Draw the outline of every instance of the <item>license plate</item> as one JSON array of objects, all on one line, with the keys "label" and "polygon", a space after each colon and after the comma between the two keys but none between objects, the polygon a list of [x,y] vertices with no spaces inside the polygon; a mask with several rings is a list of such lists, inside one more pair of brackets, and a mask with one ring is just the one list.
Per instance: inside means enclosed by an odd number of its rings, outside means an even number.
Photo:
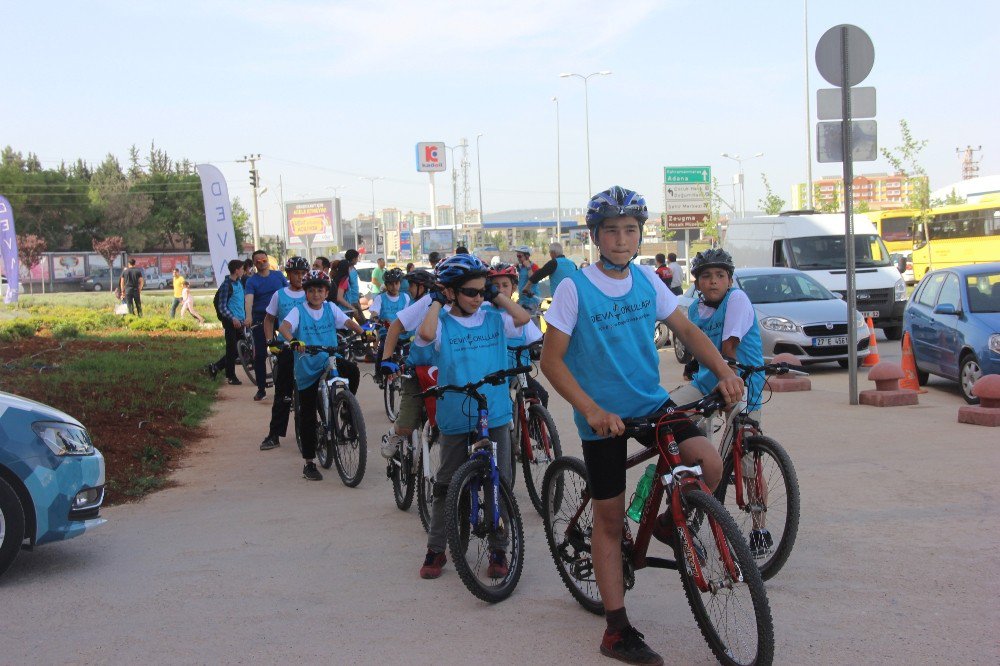
[{"label": "license plate", "polygon": [[843,346],[848,344],[847,336],[832,336],[830,337],[825,337],[813,338],[812,342],[814,347],[839,346]]},{"label": "license plate", "polygon": [[861,311],[861,315],[866,318],[870,317],[874,319],[878,318],[880,315],[879,311]]}]

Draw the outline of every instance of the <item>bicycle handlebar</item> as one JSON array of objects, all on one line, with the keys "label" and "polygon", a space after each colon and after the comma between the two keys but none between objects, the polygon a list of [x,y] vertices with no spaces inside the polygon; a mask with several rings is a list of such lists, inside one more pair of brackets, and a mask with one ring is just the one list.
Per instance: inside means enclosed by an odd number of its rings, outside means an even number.
[{"label": "bicycle handlebar", "polygon": [[759,366],[755,366],[745,365],[731,359],[727,359],[729,365],[739,370],[741,378],[745,380],[752,374],[756,372],[763,372],[767,375],[777,375],[790,374],[806,376],[810,374],[793,366],[791,366],[786,362],[766,364]]},{"label": "bicycle handlebar", "polygon": [[540,348],[544,341],[540,339],[539,340],[525,345],[515,346],[508,346],[507,349],[512,352],[516,353],[520,353],[527,350],[531,350],[536,348]]},{"label": "bicycle handlebar", "polygon": [[300,349],[305,353],[312,355],[323,353],[327,353],[331,355],[335,355],[342,354],[349,351],[349,345],[343,343],[336,346],[312,345],[305,345],[301,344],[293,346],[282,340],[272,340],[267,346],[276,346],[285,349]]},{"label": "bicycle handlebar", "polygon": [[501,385],[509,378],[521,374],[526,374],[533,370],[533,366],[520,366],[511,369],[501,370],[487,375],[477,382],[470,383],[463,386],[457,385],[437,385],[417,394],[414,396],[419,398],[430,397],[440,397],[443,393],[450,392],[463,393],[469,395],[477,394],[477,389],[486,384],[497,385]]},{"label": "bicycle handlebar", "polygon": [[724,399],[716,390],[696,401],[683,405],[671,407],[664,411],[641,417],[632,417],[622,419],[625,429],[624,436],[635,438],[654,432],[659,422],[667,414],[682,414],[686,412],[696,412],[706,416],[725,407]]}]

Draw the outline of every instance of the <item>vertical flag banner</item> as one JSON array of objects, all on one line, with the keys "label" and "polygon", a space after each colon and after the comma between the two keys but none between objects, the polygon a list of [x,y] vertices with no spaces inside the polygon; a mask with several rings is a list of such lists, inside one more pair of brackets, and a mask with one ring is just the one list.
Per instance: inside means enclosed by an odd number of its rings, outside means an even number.
[{"label": "vertical flag banner", "polygon": [[217,284],[221,285],[229,273],[227,263],[238,256],[231,210],[231,204],[225,179],[217,168],[208,164],[201,164],[196,167],[201,180],[208,235],[209,249]]},{"label": "vertical flag banner", "polygon": [[19,292],[19,261],[14,219],[11,205],[5,197],[0,196],[0,258],[2,258],[2,274],[7,277],[8,288],[4,298],[5,303],[17,303]]}]

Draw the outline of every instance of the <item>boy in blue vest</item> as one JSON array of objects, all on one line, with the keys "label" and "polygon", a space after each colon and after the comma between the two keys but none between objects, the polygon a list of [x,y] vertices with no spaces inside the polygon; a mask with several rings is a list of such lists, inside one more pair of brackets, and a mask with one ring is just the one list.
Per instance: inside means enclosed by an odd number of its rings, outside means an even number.
[{"label": "boy in blue vest", "polygon": [[408,293],[401,293],[401,282],[403,278],[403,272],[397,268],[393,268],[384,272],[382,278],[384,291],[375,296],[368,308],[371,319],[379,322],[385,326],[389,326],[396,319],[399,312],[409,306],[411,301]]},{"label": "boy in blue vest", "polygon": [[[495,266],[491,266],[489,274],[489,282],[496,286],[502,295],[512,299],[518,278],[518,271],[516,267],[499,261]],[[541,331],[534,321],[530,321],[518,329],[518,335],[510,338],[507,342],[508,347],[518,347],[527,345],[541,340],[543,336]],[[547,408],[549,396],[547,390],[533,377],[529,375],[527,379],[528,387],[533,390],[543,405]],[[509,364],[511,368],[528,362],[528,355],[522,351],[520,360],[514,352],[509,352]]]},{"label": "boy in blue vest", "polygon": [[[488,268],[474,255],[456,254],[440,262],[435,272],[442,290],[432,293],[432,301],[414,343],[414,347],[432,347],[438,371],[438,384],[462,385],[480,380],[486,375],[508,367],[507,340],[517,335],[517,328],[531,321],[528,313],[487,282]],[[423,579],[439,578],[446,560],[445,498],[452,475],[467,459],[468,433],[476,431],[476,416],[470,416],[467,396],[449,393],[437,399],[436,418],[440,432],[441,462],[435,478],[427,552],[419,574]],[[509,424],[512,420],[511,402],[507,385],[479,388],[489,402],[489,438],[497,444],[497,462],[503,482],[509,484],[511,475]],[[509,539],[498,537],[490,546],[487,575],[494,579],[507,576]],[[441,310],[447,302],[452,306],[448,311]],[[494,305],[490,308],[481,307],[487,301]]]},{"label": "boy in blue vest", "polygon": [[543,279],[548,278],[550,283],[550,295],[553,295],[562,281],[577,272],[577,266],[563,254],[563,247],[559,242],[553,242],[549,247],[550,260],[530,276],[525,291],[530,296],[534,294],[534,287]]},{"label": "boy in blue vest", "polygon": [[[315,464],[315,457],[317,437],[317,405],[318,381],[327,366],[329,355],[325,353],[311,355],[302,353],[301,345],[338,346],[337,329],[346,327],[357,333],[362,333],[361,326],[348,318],[346,314],[332,303],[327,302],[330,286],[329,276],[324,272],[312,270],[303,282],[306,294],[305,301],[296,302],[278,328],[281,334],[297,352],[294,362],[294,377],[299,398],[299,428],[302,444],[302,455],[304,460],[303,477],[309,480],[319,480],[323,478]],[[357,365],[341,358],[336,358],[338,374],[345,377],[358,376]]]},{"label": "boy in blue vest", "polygon": [[[720,378],[718,387],[728,405],[742,397],[743,386],[709,339],[677,309],[677,298],[650,267],[634,265],[648,213],[644,198],[635,192],[616,186],[594,196],[589,203],[586,219],[593,243],[600,249],[600,260],[560,282],[546,316],[548,325],[541,362],[542,370],[553,386],[574,407],[574,417],[581,439],[593,506],[592,552],[595,575],[606,611],[607,626],[599,649],[604,655],[635,664],[662,665],[662,658],[645,644],[642,634],[632,627],[625,610],[621,552],[621,533],[625,512],[625,474],[626,442],[622,418],[650,415],[673,403],[659,381],[659,360],[652,335],[656,321],[663,319],[688,349]],[[723,465],[718,453],[692,422],[672,428],[685,464],[702,466],[705,482],[714,489],[720,479]],[[670,529],[657,529],[657,538],[670,542]]]},{"label": "boy in blue vest", "polygon": [[[275,346],[270,350],[277,355],[273,373],[273,382],[275,393],[268,433],[260,445],[260,450],[270,450],[280,445],[280,437],[286,436],[294,386],[294,356],[291,350]],[[289,285],[275,292],[267,306],[263,324],[266,340],[271,341],[275,339],[275,323],[280,324],[296,304],[305,300],[305,292],[302,286],[303,279],[310,269],[309,261],[302,257],[292,256],[285,262],[285,272]]]},{"label": "boy in blue vest", "polygon": [[225,342],[225,353],[219,360],[205,367],[214,380],[219,371],[224,369],[227,383],[231,385],[239,385],[243,383],[236,377],[235,368],[237,353],[237,344],[242,334],[245,316],[245,304],[243,282],[244,261],[237,259],[228,261],[227,267],[230,273],[219,287],[214,298],[215,310],[224,330]]},{"label": "boy in blue vest", "polygon": [[[731,255],[723,249],[709,249],[696,255],[690,264],[700,298],[691,304],[687,312],[688,319],[702,330],[724,357],[734,359],[742,364],[757,366],[764,364],[759,326],[755,311],[745,292],[734,286],[733,276],[735,265]],[[713,390],[718,382],[717,377],[707,368],[693,361],[691,367],[691,383],[677,388],[670,393],[679,404],[694,401]],[[765,524],[765,513],[752,511],[752,528],[747,540],[754,558],[764,558],[773,548],[773,539]],[[765,379],[763,373],[755,373],[749,378],[746,389],[747,409],[751,418],[760,421],[761,398]],[[753,480],[757,469],[747,456],[743,471],[746,478]],[[751,482],[744,485],[751,494],[757,484]],[[750,497],[751,503],[755,503],[756,497]]]}]

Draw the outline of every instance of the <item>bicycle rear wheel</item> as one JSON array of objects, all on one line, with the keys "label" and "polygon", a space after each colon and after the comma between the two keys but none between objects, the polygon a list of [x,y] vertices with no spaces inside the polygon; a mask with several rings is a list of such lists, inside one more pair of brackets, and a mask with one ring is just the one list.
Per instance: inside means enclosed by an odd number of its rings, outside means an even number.
[{"label": "bicycle rear wheel", "polygon": [[333,457],[342,482],[349,487],[356,487],[364,477],[367,451],[366,430],[361,409],[354,395],[345,389],[335,393],[332,399],[333,439]]},{"label": "bicycle rear wheel", "polygon": [[725,460],[722,480],[715,492],[716,497],[734,518],[740,531],[748,540],[751,553],[765,581],[776,575],[788,559],[796,538],[800,514],[800,492],[796,473],[790,457],[780,444],[767,436],[747,436],[744,441],[743,470],[744,478],[743,490],[744,508],[740,508],[736,501],[735,480],[732,454]]},{"label": "bicycle rear wheel", "polygon": [[542,489],[543,517],[547,543],[558,572],[565,585],[574,598],[589,612],[600,615],[604,615],[604,608],[595,577],[591,546],[591,537],[593,529],[593,513],[585,465],[580,459],[572,457],[560,457],[548,466],[543,478]]},{"label": "bicycle rear wheel", "polygon": [[398,415],[401,392],[401,381],[399,377],[385,380],[383,388],[385,412],[390,422],[395,422]]},{"label": "bicycle rear wheel", "polygon": [[237,340],[237,356],[243,369],[251,384],[256,384],[254,365],[254,355],[252,346],[244,339]]},{"label": "bicycle rear wheel", "polygon": [[[524,548],[523,528],[517,503],[506,483],[501,481],[499,498],[500,522],[499,526],[493,526],[493,487],[490,478],[490,462],[478,455],[466,463],[456,471],[450,483],[446,501],[446,522],[448,529],[448,544],[456,570],[465,585],[474,596],[492,604],[508,598],[516,587],[523,568]],[[505,563],[502,568],[495,566],[499,558]]]},{"label": "bicycle rear wheel", "polygon": [[[694,547],[679,546],[687,551],[678,554],[679,570],[686,596],[703,635],[720,663],[734,666],[770,664],[773,658],[774,642],[772,618],[762,578],[750,555],[749,549],[732,518],[715,498],[701,490],[689,490],[682,497],[686,513],[701,513],[700,520],[687,519]],[[698,586],[689,563],[696,556],[709,589],[703,591]],[[724,552],[732,560],[741,579],[734,580],[723,561]]]},{"label": "bicycle rear wheel", "polygon": [[440,464],[440,450],[434,441],[428,441],[429,475],[425,474],[422,444],[425,434],[421,429],[416,430],[412,439],[417,458],[417,490],[418,514],[425,532],[429,531],[431,516],[431,508],[435,475]]},{"label": "bicycle rear wheel", "polygon": [[388,462],[392,469],[391,476],[395,501],[399,509],[405,511],[411,506],[416,486],[416,476],[413,470],[413,451],[410,441],[402,442],[399,449],[393,459]]},{"label": "bicycle rear wheel", "polygon": [[[542,486],[545,473],[551,463],[562,455],[558,432],[551,416],[545,407],[540,404],[533,404],[529,406],[527,427],[531,456],[521,451],[521,462],[529,497],[538,514],[544,517],[544,508],[542,500]],[[519,435],[517,443],[511,442],[512,450],[521,444]]]}]

